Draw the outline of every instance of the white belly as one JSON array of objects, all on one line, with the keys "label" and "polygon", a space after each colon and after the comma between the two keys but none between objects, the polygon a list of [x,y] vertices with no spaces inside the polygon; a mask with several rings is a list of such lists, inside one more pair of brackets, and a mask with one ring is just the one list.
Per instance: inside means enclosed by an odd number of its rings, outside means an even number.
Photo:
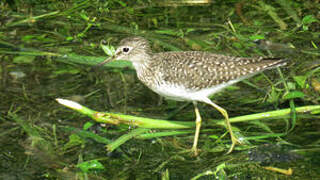
[{"label": "white belly", "polygon": [[184,89],[186,88],[180,85],[174,85],[170,84],[170,85],[164,83],[159,86],[156,88],[152,88],[153,91],[162,96],[166,98],[178,101],[201,101],[205,98],[207,98],[218,92],[224,88],[239,81],[240,80],[232,80],[232,81],[209,88],[198,90]]}]

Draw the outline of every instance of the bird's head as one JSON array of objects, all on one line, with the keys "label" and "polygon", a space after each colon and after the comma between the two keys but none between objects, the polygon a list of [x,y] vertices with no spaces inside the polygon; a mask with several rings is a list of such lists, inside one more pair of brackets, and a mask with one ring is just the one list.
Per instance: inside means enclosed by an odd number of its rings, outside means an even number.
[{"label": "bird's head", "polygon": [[150,58],[151,50],[149,43],[147,40],[141,37],[131,37],[121,40],[121,41],[113,56],[107,59],[98,65],[99,66],[114,60],[124,60],[131,61],[134,65],[138,65],[145,62],[146,61]]}]

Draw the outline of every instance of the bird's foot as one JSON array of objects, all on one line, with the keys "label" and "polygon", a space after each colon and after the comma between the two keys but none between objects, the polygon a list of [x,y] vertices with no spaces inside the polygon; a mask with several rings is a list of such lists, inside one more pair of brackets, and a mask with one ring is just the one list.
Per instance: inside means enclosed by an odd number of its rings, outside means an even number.
[{"label": "bird's foot", "polygon": [[199,153],[200,150],[195,147],[190,148],[192,149],[186,149],[182,151],[181,152],[181,153],[185,153],[190,154],[191,157],[196,157],[200,154]]},{"label": "bird's foot", "polygon": [[198,147],[192,147],[190,151],[192,153],[193,153],[194,158],[195,157],[198,156],[199,152],[200,151],[196,148]]},{"label": "bird's foot", "polygon": [[241,141],[234,136],[231,136],[231,140],[232,142],[231,146],[226,154],[228,154],[232,152],[233,151],[236,144],[243,144],[242,141]]}]

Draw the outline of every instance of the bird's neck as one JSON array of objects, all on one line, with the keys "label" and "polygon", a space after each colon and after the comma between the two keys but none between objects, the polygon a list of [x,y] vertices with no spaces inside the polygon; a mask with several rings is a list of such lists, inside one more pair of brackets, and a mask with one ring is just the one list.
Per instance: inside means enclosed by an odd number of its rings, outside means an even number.
[{"label": "bird's neck", "polygon": [[134,67],[138,74],[139,73],[141,72],[139,71],[145,71],[149,67],[152,60],[152,55],[147,54],[143,54],[142,56],[142,54],[137,57],[136,57],[134,61],[132,61],[132,63]]},{"label": "bird's neck", "polygon": [[154,71],[155,65],[154,67],[155,63],[151,60],[153,60],[152,56],[148,56],[147,59],[145,56],[143,60],[136,62],[138,61],[134,62],[133,61],[133,65],[136,71],[138,79],[144,84],[148,87],[152,89],[154,88],[152,87],[158,83],[154,83],[154,80],[156,80],[156,78],[152,78],[156,76]]}]

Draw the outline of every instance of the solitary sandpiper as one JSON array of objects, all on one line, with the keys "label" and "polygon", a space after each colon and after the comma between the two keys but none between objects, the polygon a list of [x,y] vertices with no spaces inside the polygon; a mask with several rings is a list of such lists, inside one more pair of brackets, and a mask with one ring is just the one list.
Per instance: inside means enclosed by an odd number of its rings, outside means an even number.
[{"label": "solitary sandpiper", "polygon": [[114,55],[98,65],[104,64],[113,60],[126,60],[131,61],[137,73],[139,80],[152,90],[162,96],[166,98],[178,101],[189,101],[193,102],[196,116],[196,128],[193,146],[191,150],[197,155],[198,153],[197,147],[201,124],[202,120],[197,106],[197,102],[203,102],[208,104],[215,108],[224,116],[226,125],[231,137],[232,144],[228,152],[229,154],[233,149],[236,143],[240,143],[233,133],[229,120],[227,111],[211,101],[209,97],[217,92],[230,85],[254,75],[265,70],[285,65],[287,60],[276,58],[251,58],[235,57],[198,51],[167,52],[155,53],[152,52],[149,42],[145,39],[141,37],[130,37],[122,40]]}]

